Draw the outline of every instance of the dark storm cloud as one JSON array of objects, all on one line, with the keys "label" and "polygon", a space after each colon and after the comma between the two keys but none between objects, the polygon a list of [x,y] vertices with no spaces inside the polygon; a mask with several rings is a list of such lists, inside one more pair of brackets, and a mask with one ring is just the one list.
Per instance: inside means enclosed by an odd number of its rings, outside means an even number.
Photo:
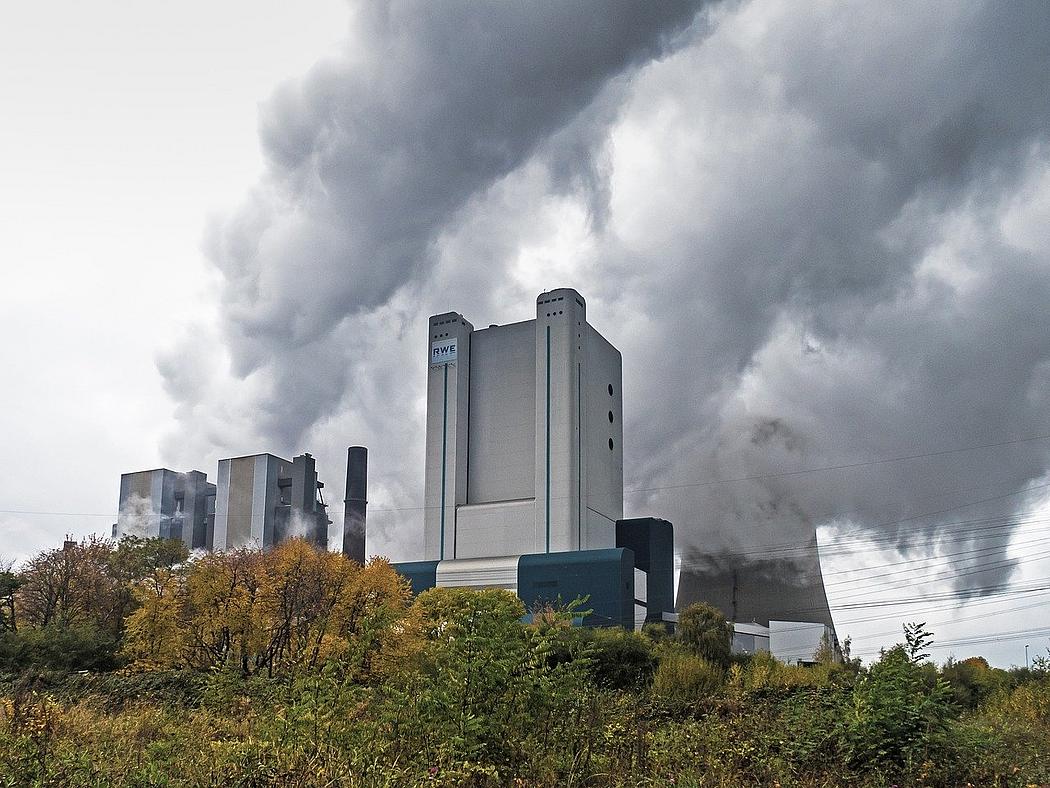
[{"label": "dark storm cloud", "polygon": [[[1050,70],[1050,8],[1044,4],[800,4],[755,1],[693,19],[694,7],[677,4],[394,5],[360,11],[348,51],[281,89],[262,112],[262,135],[269,173],[236,215],[212,228],[210,247],[221,272],[224,344],[236,375],[223,387],[211,372],[177,380],[189,353],[164,359],[185,423],[204,418],[213,444],[247,450],[307,450],[332,459],[326,478],[338,479],[347,442],[373,446],[373,484],[402,510],[369,518],[378,542],[416,548],[422,465],[420,357],[426,314],[453,308],[479,325],[525,318],[534,293],[522,265],[540,266],[546,286],[573,285],[587,296],[589,318],[624,352],[626,462],[629,512],[659,514],[675,521],[684,551],[743,552],[804,544],[823,523],[873,536],[903,550],[984,550],[958,564],[960,587],[981,589],[1011,576],[1003,551],[1009,528],[982,532],[952,522],[1007,516],[1029,504],[1026,487],[1043,483],[1050,442],[1034,442],[829,472],[711,483],[1050,434],[1050,258],[1043,214],[1025,211],[1025,195],[1050,188],[1050,106],[1045,76]],[[587,215],[569,260],[544,262],[542,235],[572,225],[575,208]]]},{"label": "dark storm cloud", "polygon": [[[697,3],[457,3],[399,2],[365,5],[355,17],[355,32],[343,56],[319,63],[304,79],[285,84],[261,111],[261,139],[269,164],[267,177],[235,216],[212,229],[212,257],[224,276],[223,300],[224,322],[237,374],[244,375],[265,366],[275,375],[273,402],[262,405],[272,427],[291,443],[342,395],[345,378],[304,379],[303,368],[314,366],[330,347],[327,337],[348,316],[386,304],[399,287],[428,271],[434,240],[467,200],[521,164],[538,146],[585,108],[611,77],[660,53],[696,12]],[[586,149],[573,157],[585,173]],[[293,412],[283,403],[293,393],[297,404]]]},{"label": "dark storm cloud", "polygon": [[[633,116],[641,120],[672,93],[679,113],[691,117],[705,144],[681,147],[688,122],[656,131],[660,144],[677,147],[695,166],[658,175],[669,197],[657,201],[646,227],[660,237],[639,239],[621,254],[633,301],[656,315],[633,350],[656,345],[667,351],[650,358],[641,379],[661,382],[645,393],[652,405],[634,424],[639,487],[661,487],[696,479],[735,478],[974,445],[1050,432],[1050,410],[1040,388],[1050,354],[1050,319],[1040,306],[1050,283],[1046,248],[1019,251],[1001,238],[1001,207],[1031,169],[1043,166],[1050,107],[1043,74],[1050,68],[1048,10],[1044,4],[910,7],[902,14],[860,5],[810,9],[754,4],[729,19],[710,40],[651,70],[652,92],[640,82]],[[862,525],[910,550],[955,533],[949,549],[994,548],[979,558],[982,567],[1001,557],[1004,529],[979,536],[945,523],[1010,513],[1030,502],[1017,492],[1046,472],[1046,441],[1001,449],[835,472],[650,492],[648,506],[673,513],[699,547],[748,551],[756,540],[790,545],[822,522]],[[986,586],[1010,576],[1010,562],[1001,560],[988,571],[959,577],[960,584]],[[999,500],[967,507],[960,504],[992,497]],[[661,222],[670,213],[690,219]]]}]

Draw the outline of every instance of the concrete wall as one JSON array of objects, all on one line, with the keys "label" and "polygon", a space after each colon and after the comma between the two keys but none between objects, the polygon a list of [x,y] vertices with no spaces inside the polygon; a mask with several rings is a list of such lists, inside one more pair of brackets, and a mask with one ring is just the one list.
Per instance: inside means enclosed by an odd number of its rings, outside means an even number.
[{"label": "concrete wall", "polygon": [[541,294],[536,302],[536,525],[535,552],[556,552],[580,549],[583,526],[581,518],[586,505],[582,498],[584,471],[581,453],[581,428],[583,343],[586,324],[586,308],[584,300],[575,290],[564,288]]},{"label": "concrete wall", "polygon": [[462,506],[456,510],[456,536],[452,557],[465,559],[501,555],[515,555],[534,551],[535,500],[530,498],[525,500]]},{"label": "concrete wall", "polygon": [[584,359],[582,368],[583,410],[582,452],[585,478],[584,497],[587,524],[581,549],[596,549],[616,546],[615,522],[623,517],[622,361],[620,353],[591,326],[586,325],[583,339]]},{"label": "concrete wall", "polygon": [[819,623],[771,620],[769,626],[769,650],[775,657],[789,664],[813,661],[823,637],[833,638],[833,631],[829,626]]},{"label": "concrete wall", "polygon": [[762,652],[770,652],[770,645],[769,628],[758,625],[735,624],[732,645],[732,653],[753,655]]},{"label": "concrete wall", "polygon": [[536,406],[535,371],[535,321],[525,322],[473,331],[470,340],[470,356],[468,444],[469,450],[467,504],[480,504],[531,498],[535,497],[535,410]]}]

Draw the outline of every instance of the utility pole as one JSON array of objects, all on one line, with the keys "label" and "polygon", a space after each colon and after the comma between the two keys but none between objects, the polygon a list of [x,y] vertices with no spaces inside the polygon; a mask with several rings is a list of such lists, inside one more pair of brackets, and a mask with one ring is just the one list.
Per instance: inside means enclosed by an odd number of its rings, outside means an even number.
[{"label": "utility pole", "polygon": [[1027,643],[1025,646],[1025,651],[1026,671],[1029,667],[1029,656],[1028,654],[1029,650],[1029,646]]}]

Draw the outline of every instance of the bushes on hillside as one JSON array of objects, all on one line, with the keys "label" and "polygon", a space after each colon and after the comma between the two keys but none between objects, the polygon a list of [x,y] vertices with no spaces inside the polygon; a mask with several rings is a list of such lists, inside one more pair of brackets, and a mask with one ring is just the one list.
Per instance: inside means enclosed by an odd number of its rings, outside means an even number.
[{"label": "bushes on hillside", "polygon": [[660,700],[673,703],[695,703],[700,700],[715,695],[723,686],[725,679],[725,672],[721,667],[687,650],[673,648],[663,651],[654,676],[652,687],[653,695]]},{"label": "bushes on hillside", "polygon": [[[363,567],[292,541],[267,554],[245,551],[172,562],[149,544],[130,545],[120,554],[87,551],[90,566],[122,578],[127,597],[106,591],[102,602],[128,611],[116,627],[100,628],[88,598],[67,572],[70,589],[50,619],[0,633],[0,663],[13,667],[110,668],[119,636],[128,668],[106,673],[37,672],[0,683],[0,785],[207,784],[604,785],[657,784],[736,785],[1037,784],[1050,782],[1050,677],[1041,660],[1029,671],[996,672],[980,660],[952,661],[939,672],[924,654],[929,637],[920,624],[906,629],[904,641],[865,670],[858,663],[787,666],[766,654],[728,659],[730,631],[716,610],[688,608],[678,635],[572,628],[575,605],[526,617],[519,599],[502,590],[432,589],[409,602],[406,586],[382,560]],[[95,574],[86,587],[109,589]]]},{"label": "bushes on hillside", "polygon": [[208,554],[179,569],[158,568],[135,584],[134,593],[139,606],[129,617],[123,653],[142,667],[213,669],[235,668],[246,675],[261,672],[271,676],[290,671],[315,669],[333,660],[349,671],[370,673],[387,643],[379,637],[408,610],[408,585],[384,560],[378,559],[363,567],[339,554],[319,551],[303,540],[290,540],[267,552],[244,550]]}]

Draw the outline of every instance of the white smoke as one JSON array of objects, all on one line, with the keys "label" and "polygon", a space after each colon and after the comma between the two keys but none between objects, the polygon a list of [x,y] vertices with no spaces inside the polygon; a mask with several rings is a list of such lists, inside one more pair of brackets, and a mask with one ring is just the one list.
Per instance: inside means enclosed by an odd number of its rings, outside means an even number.
[{"label": "white smoke", "polygon": [[154,509],[152,499],[132,493],[121,505],[118,516],[116,537],[133,536],[143,538],[151,538],[159,536],[162,532],[163,526],[169,523],[171,518],[163,515],[159,510]]}]

